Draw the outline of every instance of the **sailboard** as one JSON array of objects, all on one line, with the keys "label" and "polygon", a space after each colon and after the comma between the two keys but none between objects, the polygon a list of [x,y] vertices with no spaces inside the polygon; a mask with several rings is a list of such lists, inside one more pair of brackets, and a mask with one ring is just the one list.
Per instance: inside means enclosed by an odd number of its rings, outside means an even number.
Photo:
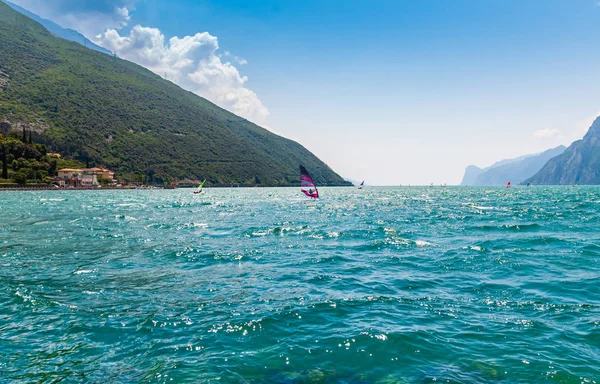
[{"label": "sailboard", "polygon": [[364,181],[362,181],[358,187],[358,189],[362,189],[364,186]]},{"label": "sailboard", "polygon": [[202,189],[206,181],[206,179],[204,179],[199,185],[195,191],[194,190],[194,194],[200,194],[205,192]]},{"label": "sailboard", "polygon": [[304,166],[300,165],[300,181],[301,191],[307,196],[315,199],[320,197],[317,188],[310,175]]},{"label": "sailboard", "polygon": [[511,186],[511,182],[509,181],[506,186],[506,188],[510,188]]}]

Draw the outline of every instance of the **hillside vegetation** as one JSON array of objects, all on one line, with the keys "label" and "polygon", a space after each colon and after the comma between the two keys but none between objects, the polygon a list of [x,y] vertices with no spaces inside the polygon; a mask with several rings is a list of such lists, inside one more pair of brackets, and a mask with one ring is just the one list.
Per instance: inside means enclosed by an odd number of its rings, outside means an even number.
[{"label": "hillside vegetation", "polygon": [[146,180],[160,182],[168,178],[206,179],[213,185],[243,184],[264,185],[296,185],[299,181],[298,165],[304,164],[319,185],[349,185],[339,175],[298,143],[278,136],[195,95],[135,64],[88,49],[78,44],[55,37],[40,25],[0,2],[0,119],[19,129],[22,125],[34,131],[34,142],[45,144],[49,151],[59,152],[63,155],[113,169],[121,176],[144,174]]},{"label": "hillside vegetation", "polygon": [[0,185],[8,183],[13,183],[24,184],[28,182],[37,183],[54,183],[54,178],[57,174],[57,170],[64,167],[83,167],[84,165],[78,161],[58,158],[48,155],[46,146],[43,144],[37,144],[33,142],[31,132],[23,131],[20,137],[18,132],[13,130],[9,132],[12,137],[5,137],[2,133],[4,125],[0,127]]}]

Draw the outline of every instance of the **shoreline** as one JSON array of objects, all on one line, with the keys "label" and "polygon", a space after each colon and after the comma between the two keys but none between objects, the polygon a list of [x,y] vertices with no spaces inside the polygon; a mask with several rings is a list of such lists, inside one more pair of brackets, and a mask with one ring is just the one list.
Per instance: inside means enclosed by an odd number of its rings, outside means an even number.
[{"label": "shoreline", "polygon": [[136,189],[134,188],[127,188],[105,187],[100,188],[90,187],[68,188],[59,188],[44,186],[19,186],[21,187],[14,186],[8,187],[4,187],[0,185],[0,191],[28,191],[47,190],[58,191],[81,190],[111,190]]},{"label": "shoreline", "polygon": [[[23,186],[19,187],[15,186],[7,187],[0,185],[0,192],[5,191],[43,191],[41,190],[50,191],[70,191],[93,190],[95,191],[108,190],[112,191],[117,190],[177,190],[181,189],[194,190],[195,187],[164,188],[154,188],[132,187],[103,187],[99,188],[95,187],[63,188],[59,188],[44,186]],[[243,188],[247,189],[250,188],[298,188],[295,186],[227,186],[211,186],[210,189],[234,188],[232,189]],[[352,186],[322,186],[326,188],[332,187],[335,188],[347,188]]]},{"label": "shoreline", "polygon": [[[4,186],[0,183],[0,192],[5,191],[73,191],[92,190],[96,191],[135,190],[170,190],[185,189],[192,190],[196,187],[162,188],[151,188],[130,186],[120,187],[88,187],[66,188],[57,188],[43,185],[19,186]],[[210,189],[233,189],[242,188],[246,189],[253,188],[297,188],[297,186],[243,186],[221,185],[210,186]],[[391,188],[431,188],[430,186],[424,185],[404,185],[402,186],[370,186],[368,187]],[[503,189],[506,187],[500,186],[447,186],[450,187],[473,188],[499,188]],[[574,187],[576,186],[564,184],[565,185],[539,185],[528,187]],[[320,188],[355,188],[355,186],[344,186],[335,185],[331,186],[320,186]],[[584,187],[597,186],[599,185],[578,185],[578,187]],[[515,188],[524,187],[520,185],[515,185]]]}]

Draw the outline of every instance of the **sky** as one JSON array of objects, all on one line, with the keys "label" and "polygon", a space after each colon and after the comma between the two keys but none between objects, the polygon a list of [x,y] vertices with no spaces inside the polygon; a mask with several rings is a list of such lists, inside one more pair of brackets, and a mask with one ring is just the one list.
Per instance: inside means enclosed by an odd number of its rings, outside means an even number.
[{"label": "sky", "polygon": [[300,142],[343,177],[366,181],[369,185],[459,184],[467,165],[487,166],[499,160],[537,152],[580,139],[600,111],[600,0],[537,0],[517,1],[495,0],[262,0],[11,0],[38,15],[75,30],[127,60],[134,61],[205,98],[276,133]]}]

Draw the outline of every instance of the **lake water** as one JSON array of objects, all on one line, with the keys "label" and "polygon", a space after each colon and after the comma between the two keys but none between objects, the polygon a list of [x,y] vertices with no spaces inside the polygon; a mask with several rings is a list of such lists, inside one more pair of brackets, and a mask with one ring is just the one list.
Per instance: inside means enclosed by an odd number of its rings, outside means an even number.
[{"label": "lake water", "polygon": [[600,382],[600,187],[445,188],[322,188],[320,201],[309,201],[296,189],[207,189],[204,195],[194,196],[192,190],[0,192],[0,382],[26,382],[321,383],[515,383],[519,382],[590,383]]}]

